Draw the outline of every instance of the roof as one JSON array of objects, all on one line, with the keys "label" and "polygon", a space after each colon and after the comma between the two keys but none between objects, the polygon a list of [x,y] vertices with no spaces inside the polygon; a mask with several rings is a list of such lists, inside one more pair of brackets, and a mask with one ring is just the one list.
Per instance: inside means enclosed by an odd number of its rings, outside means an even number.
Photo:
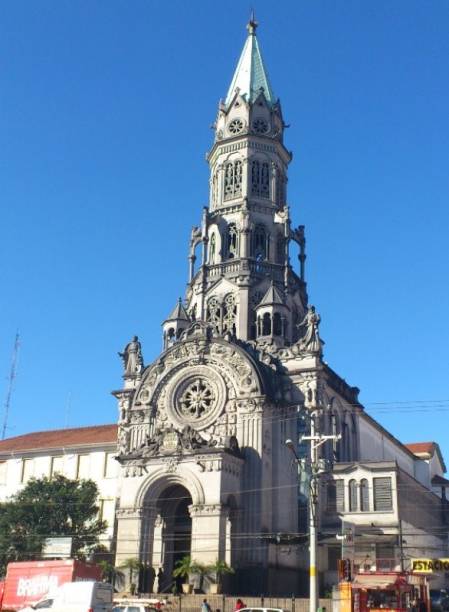
[{"label": "roof", "polygon": [[270,305],[277,304],[285,305],[284,299],[281,293],[276,287],[273,282],[272,282],[261,301],[258,306],[258,307]]},{"label": "roof", "polygon": [[439,445],[435,442],[418,442],[414,443],[408,443],[404,445],[415,455],[421,458],[425,458],[424,455],[428,455],[428,458],[430,458],[436,453],[440,462],[442,468],[444,472],[446,472],[446,468],[442,454]]},{"label": "roof", "polygon": [[182,303],[182,299],[180,297],[175,307],[172,311],[168,318],[167,317],[166,321],[170,321],[180,319],[189,321],[189,318],[187,312]]},{"label": "roof", "polygon": [[237,88],[241,96],[245,98],[248,102],[252,102],[257,98],[262,88],[266,100],[270,105],[274,104],[276,100],[269,81],[268,74],[264,65],[255,32],[257,24],[252,18],[248,25],[248,35],[227,94],[225,102],[226,106],[231,103]]},{"label": "roof", "polygon": [[17,452],[29,450],[40,450],[52,448],[71,447],[96,444],[96,445],[117,443],[117,424],[109,424],[95,426],[55,430],[36,432],[10,438],[0,441],[0,453],[6,453]]}]

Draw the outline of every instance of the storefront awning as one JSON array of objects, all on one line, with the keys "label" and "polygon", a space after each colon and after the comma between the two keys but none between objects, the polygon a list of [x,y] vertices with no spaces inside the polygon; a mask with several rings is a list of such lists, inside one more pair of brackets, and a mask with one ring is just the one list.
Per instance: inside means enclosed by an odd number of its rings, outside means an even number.
[{"label": "storefront awning", "polygon": [[403,586],[407,583],[404,579],[396,575],[391,575],[359,574],[355,576],[352,584],[353,588],[374,589],[391,589],[396,588],[399,586]]}]

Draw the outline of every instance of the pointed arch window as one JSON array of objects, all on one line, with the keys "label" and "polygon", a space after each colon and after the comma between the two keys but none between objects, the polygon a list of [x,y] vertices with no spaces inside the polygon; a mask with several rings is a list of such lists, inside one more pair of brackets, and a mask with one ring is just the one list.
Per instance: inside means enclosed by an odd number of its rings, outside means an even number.
[{"label": "pointed arch window", "polygon": [[242,192],[242,163],[239,159],[235,161],[226,163],[224,171],[224,199],[229,200],[241,196]]},{"label": "pointed arch window", "polygon": [[258,160],[253,160],[251,166],[251,193],[253,195],[268,199],[270,196],[270,179],[269,162],[262,162]]},{"label": "pointed arch window", "polygon": [[349,511],[353,511],[351,512],[357,511],[357,484],[356,480],[353,479],[349,481]]},{"label": "pointed arch window", "polygon": [[262,323],[262,334],[263,336],[267,336],[271,335],[271,328],[272,330],[271,321],[271,317],[269,313],[265,313],[263,316]]},{"label": "pointed arch window", "polygon": [[273,316],[273,334],[278,336],[282,336],[283,334],[283,329],[282,318],[280,313],[276,312]]},{"label": "pointed arch window", "polygon": [[279,168],[276,171],[276,202],[279,207],[283,207],[286,199],[285,194],[285,178],[283,174]]},{"label": "pointed arch window", "polygon": [[221,334],[222,314],[221,305],[216,297],[213,297],[208,300],[207,305],[207,310],[206,315],[207,321],[211,326],[216,334]]},{"label": "pointed arch window", "polygon": [[238,234],[236,224],[232,223],[228,226],[227,235],[227,258],[232,259],[238,257]]}]

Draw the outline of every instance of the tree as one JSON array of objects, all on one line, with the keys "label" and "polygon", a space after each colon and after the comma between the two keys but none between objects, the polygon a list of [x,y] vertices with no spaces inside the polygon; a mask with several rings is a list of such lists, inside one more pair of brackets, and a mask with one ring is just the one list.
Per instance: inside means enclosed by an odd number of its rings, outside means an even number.
[{"label": "tree", "polygon": [[133,580],[134,571],[135,573],[136,571],[139,578],[139,574],[143,566],[142,562],[136,558],[128,558],[123,561],[119,568],[129,572],[129,576],[130,588],[132,594],[134,595],[137,588],[136,584]]},{"label": "tree", "polygon": [[218,586],[220,591],[222,584],[222,577],[227,574],[234,574],[235,570],[223,560],[217,559],[214,564],[208,566],[208,575],[215,581]]},{"label": "tree", "polygon": [[102,568],[102,578],[114,586],[123,584],[124,580],[124,573],[118,568],[113,565],[113,564],[106,560],[101,560],[96,563]]},{"label": "tree", "polygon": [[80,559],[85,558],[98,544],[98,538],[106,529],[106,523],[98,518],[99,509],[97,505],[98,490],[96,484],[90,480],[71,480],[59,474],[51,478],[31,479],[23,489],[6,502],[0,504],[0,574],[4,574],[8,562],[14,560],[31,560],[40,558],[45,539],[51,537],[72,537],[72,557]]},{"label": "tree", "polygon": [[188,555],[186,555],[176,562],[175,567],[172,573],[173,577],[178,578],[183,578],[188,579],[190,575],[195,575],[199,576],[199,587],[201,591],[203,584],[204,578],[208,571],[208,567],[194,560]]}]

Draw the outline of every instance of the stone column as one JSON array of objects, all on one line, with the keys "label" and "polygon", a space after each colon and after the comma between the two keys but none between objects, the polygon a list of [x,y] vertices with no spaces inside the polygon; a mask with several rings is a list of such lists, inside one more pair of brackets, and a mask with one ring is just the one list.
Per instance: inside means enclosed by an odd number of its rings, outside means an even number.
[{"label": "stone column", "polygon": [[228,516],[228,508],[220,504],[212,504],[208,505],[193,505],[189,506],[189,510],[192,521],[191,557],[196,561],[206,564],[210,564],[216,561],[218,555],[218,559],[225,559],[226,551],[226,524]]},{"label": "stone column", "polygon": [[163,567],[164,559],[163,533],[165,522],[161,515],[157,515],[154,524],[153,536],[152,557],[152,566],[155,570],[157,574],[158,569]]},{"label": "stone column", "polygon": [[117,567],[127,559],[132,558],[140,558],[142,527],[142,518],[143,512],[141,509],[127,508],[121,508],[116,512],[117,520],[117,538],[116,563]]}]

